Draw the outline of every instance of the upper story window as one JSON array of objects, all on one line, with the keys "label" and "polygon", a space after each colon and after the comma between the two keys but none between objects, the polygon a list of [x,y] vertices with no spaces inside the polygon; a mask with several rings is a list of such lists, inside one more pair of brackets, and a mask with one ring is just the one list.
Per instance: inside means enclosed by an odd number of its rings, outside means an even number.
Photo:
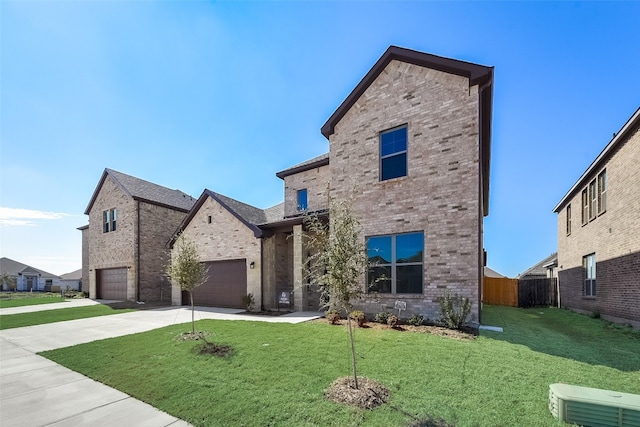
[{"label": "upper story window", "polygon": [[369,269],[367,278],[370,291],[380,293],[403,294],[421,294],[423,290],[423,266],[424,234],[420,233],[413,233],[370,237],[367,241],[367,248],[368,258],[371,265]]},{"label": "upper story window", "polygon": [[105,233],[109,232],[116,231],[117,215],[117,211],[114,207],[113,209],[103,211],[103,232]]},{"label": "upper story window", "polygon": [[606,177],[606,170],[604,170],[583,189],[581,194],[582,208],[582,224],[584,225],[606,211],[607,186]]},{"label": "upper story window", "polygon": [[584,290],[584,296],[596,296],[596,262],[595,253],[587,256],[583,257],[583,264],[585,281]]},{"label": "upper story window", "polygon": [[598,204],[598,214],[603,214],[606,210],[606,169],[599,174],[597,179],[598,181],[597,185],[598,187],[598,196],[597,200]]},{"label": "upper story window", "polygon": [[407,175],[407,125],[397,128],[385,131],[380,134],[380,180],[382,181]]},{"label": "upper story window", "polygon": [[571,204],[568,204],[566,210],[566,234],[569,235],[571,234]]},{"label": "upper story window", "polygon": [[582,209],[581,208],[582,213],[582,217],[581,215],[582,223],[583,225],[587,224],[589,219],[589,213],[588,215],[589,207],[589,200],[587,188],[586,188],[582,191],[581,195],[582,205],[581,203]]},{"label": "upper story window", "polygon": [[300,211],[304,211],[308,209],[308,204],[307,189],[302,189],[297,191],[297,210]]}]

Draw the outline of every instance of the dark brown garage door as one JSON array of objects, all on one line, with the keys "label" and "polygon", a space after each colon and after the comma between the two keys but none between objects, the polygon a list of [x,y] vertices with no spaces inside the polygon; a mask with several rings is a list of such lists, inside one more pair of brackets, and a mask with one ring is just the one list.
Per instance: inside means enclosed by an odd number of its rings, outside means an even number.
[{"label": "dark brown garage door", "polygon": [[[246,295],[247,291],[246,259],[239,260],[208,262],[204,263],[209,269],[207,282],[194,290],[194,305],[222,307],[243,308],[242,300],[242,296]],[[188,293],[183,293],[183,304],[190,304]]]},{"label": "dark brown garage door", "polygon": [[103,269],[97,270],[97,295],[98,299],[120,300],[125,301],[127,298],[127,268],[116,268],[114,269]]}]

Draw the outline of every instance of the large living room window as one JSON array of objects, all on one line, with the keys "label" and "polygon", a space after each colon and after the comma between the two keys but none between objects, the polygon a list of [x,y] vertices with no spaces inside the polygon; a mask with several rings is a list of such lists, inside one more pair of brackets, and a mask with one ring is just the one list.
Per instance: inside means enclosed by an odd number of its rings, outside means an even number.
[{"label": "large living room window", "polygon": [[587,256],[583,257],[583,264],[585,280],[584,291],[584,295],[592,297],[596,296],[596,262],[595,253]]},{"label": "large living room window", "polygon": [[103,211],[103,232],[106,233],[116,231],[117,211],[114,207],[113,209]]},{"label": "large living room window", "polygon": [[423,232],[370,237],[367,241],[367,251],[370,264],[367,280],[370,292],[397,294],[421,294],[423,290],[423,264],[424,236]]},{"label": "large living room window", "polygon": [[407,126],[405,125],[400,127],[385,131],[380,134],[380,180],[382,181],[405,176],[407,175]]}]

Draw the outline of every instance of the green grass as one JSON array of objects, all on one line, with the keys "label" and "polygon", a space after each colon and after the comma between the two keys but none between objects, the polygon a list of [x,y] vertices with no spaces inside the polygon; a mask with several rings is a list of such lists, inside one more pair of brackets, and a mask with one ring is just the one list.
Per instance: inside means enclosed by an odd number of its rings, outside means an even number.
[{"label": "green grass", "polygon": [[558,426],[547,408],[548,386],[555,381],[640,394],[640,334],[564,310],[542,309],[524,310],[502,307],[485,307],[483,323],[506,327],[505,334],[484,332],[474,341],[460,341],[426,334],[373,329],[356,329],[359,374],[384,383],[392,391],[389,404],[370,411],[356,409],[328,401],[323,394],[333,380],[351,371],[347,333],[344,327],[315,323],[293,325],[238,321],[197,321],[197,329],[212,332],[211,341],[232,346],[236,353],[224,359],[193,353],[196,342],[179,342],[174,337],[188,329],[187,325],[176,325],[144,333],[90,343],[43,353],[48,358],[118,389],[197,426],[227,425],[244,426],[406,426],[429,419],[443,419],[456,426]]},{"label": "green grass", "polygon": [[0,308],[5,308],[25,306],[41,304],[64,302],[64,300],[58,293],[54,294],[38,294],[34,295],[30,293],[4,293],[0,293]]},{"label": "green grass", "polygon": [[94,306],[78,307],[60,309],[39,311],[30,313],[24,313],[0,316],[0,330],[14,328],[44,324],[53,323],[63,321],[124,313],[136,310],[126,309],[121,309],[117,310],[105,305],[92,305]]}]

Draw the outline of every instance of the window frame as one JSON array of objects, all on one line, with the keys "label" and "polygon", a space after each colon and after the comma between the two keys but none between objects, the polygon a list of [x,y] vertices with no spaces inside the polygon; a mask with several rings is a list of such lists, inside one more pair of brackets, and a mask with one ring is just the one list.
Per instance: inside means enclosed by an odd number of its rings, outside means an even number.
[{"label": "window frame", "polygon": [[112,208],[103,211],[102,216],[102,229],[103,233],[115,232],[117,229],[117,208]]},{"label": "window frame", "polygon": [[[303,212],[308,210],[308,192],[307,188],[303,188],[305,189],[301,189],[297,190],[296,197],[296,208],[298,212]],[[304,195],[304,204],[301,203],[301,195]]]},{"label": "window frame", "polygon": [[583,296],[588,297],[596,297],[597,264],[595,252],[590,254],[583,257],[583,273],[584,279]]},{"label": "window frame", "polygon": [[607,178],[606,169],[605,169],[599,173],[597,177],[597,210],[598,216],[606,212],[607,185]]},{"label": "window frame", "polygon": [[[380,182],[408,176],[408,157],[409,139],[408,124],[404,124],[399,126],[385,130],[380,132],[378,137],[379,143],[379,180]],[[383,136],[403,130],[405,134],[405,146],[404,150],[400,150],[387,154],[383,154]],[[384,169],[385,171],[384,165],[386,160],[395,159],[402,157],[404,157],[404,174],[385,177]]]},{"label": "window frame", "polygon": [[582,225],[586,225],[589,221],[589,217],[588,212],[589,204],[588,191],[586,187],[582,190],[581,195],[581,213]]},{"label": "window frame", "polygon": [[566,234],[568,237],[571,233],[571,223],[572,219],[571,216],[572,214],[571,203],[569,203],[566,208]]},{"label": "window frame", "polygon": [[[370,261],[369,252],[374,248],[370,248],[369,244],[372,238],[390,238],[390,262],[382,264],[370,264],[366,276],[367,293],[372,293],[384,295],[423,295],[424,289],[424,231],[368,236],[366,240],[367,256]],[[413,236],[420,235],[422,243],[421,252],[422,256],[420,262],[398,262],[398,253],[397,238],[400,236]],[[420,266],[420,292],[398,292],[398,267],[402,267]],[[387,269],[391,272],[391,277],[383,281],[390,281],[389,288],[389,292],[382,292],[378,290],[372,289],[375,285],[372,285],[372,275],[377,267]]]}]

